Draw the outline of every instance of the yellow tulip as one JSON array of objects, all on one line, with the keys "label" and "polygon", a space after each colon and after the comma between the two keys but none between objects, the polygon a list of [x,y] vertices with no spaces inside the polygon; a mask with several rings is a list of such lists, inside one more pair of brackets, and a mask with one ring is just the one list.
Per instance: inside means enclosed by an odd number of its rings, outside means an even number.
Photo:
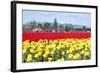
[{"label": "yellow tulip", "polygon": [[40,56],[37,54],[35,54],[34,57],[37,58]]},{"label": "yellow tulip", "polygon": [[73,58],[75,60],[76,60],[78,59],[82,56],[78,53],[74,55]]},{"label": "yellow tulip", "polygon": [[34,52],[34,49],[30,49],[30,51],[33,55]]},{"label": "yellow tulip", "polygon": [[[30,42],[29,40],[23,41],[22,49],[22,53],[25,54],[27,54],[27,51],[32,54],[28,54],[27,58],[24,59],[28,62],[31,62],[33,58],[32,58],[34,54],[34,58],[38,58],[43,56],[44,58],[45,59],[49,61],[50,61],[54,60],[50,57],[48,57],[49,55],[53,57],[54,56],[55,58],[58,54],[59,57],[61,53],[62,56],[65,56],[69,58],[67,59],[74,60],[79,60],[81,57],[81,55],[84,57],[88,56],[89,58],[91,55],[91,41],[90,37],[89,39],[76,39],[72,38],[74,39],[64,39],[50,40],[45,39],[43,40],[41,39],[37,41],[32,41]],[[66,59],[62,57],[63,58],[57,58],[56,61],[63,61]],[[56,53],[57,51],[57,55]]]},{"label": "yellow tulip", "polygon": [[32,62],[32,54],[28,54],[27,58],[27,62]]},{"label": "yellow tulip", "polygon": [[73,58],[73,54],[69,54],[68,57],[70,59],[72,59]]},{"label": "yellow tulip", "polygon": [[45,53],[47,56],[49,53],[48,49]]},{"label": "yellow tulip", "polygon": [[66,53],[63,51],[62,50],[61,55],[64,55]]},{"label": "yellow tulip", "polygon": [[52,58],[50,57],[49,56],[48,61],[52,61]]},{"label": "yellow tulip", "polygon": [[22,49],[22,53],[25,54],[27,50],[28,49]]},{"label": "yellow tulip", "polygon": [[84,54],[85,52],[83,49],[80,53],[80,54]]},{"label": "yellow tulip", "polygon": [[43,54],[44,59],[47,55],[45,54]]},{"label": "yellow tulip", "polygon": [[42,53],[40,50],[38,53],[39,57]]},{"label": "yellow tulip", "polygon": [[62,59],[57,59],[58,62],[62,61],[60,60]]},{"label": "yellow tulip", "polygon": [[54,51],[51,51],[50,54],[53,55],[54,53]]},{"label": "yellow tulip", "polygon": [[29,40],[27,40],[23,42],[23,46],[21,46],[25,49],[29,49],[30,45]]},{"label": "yellow tulip", "polygon": [[89,56],[90,54],[90,52],[88,51],[84,53],[84,56]]},{"label": "yellow tulip", "polygon": [[61,61],[64,61],[64,58],[62,56]]}]

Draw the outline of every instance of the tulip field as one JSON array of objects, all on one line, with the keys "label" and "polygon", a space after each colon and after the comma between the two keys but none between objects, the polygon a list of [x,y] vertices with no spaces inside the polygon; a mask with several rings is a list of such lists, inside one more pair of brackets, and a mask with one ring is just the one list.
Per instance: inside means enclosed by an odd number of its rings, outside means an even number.
[{"label": "tulip field", "polygon": [[31,63],[38,62],[47,62],[60,61],[58,62],[63,61],[67,61],[74,60],[72,61],[79,60],[87,60],[91,59],[91,36],[90,32],[23,32],[22,36],[23,36],[22,52],[22,57],[23,63],[28,63],[33,62]]}]

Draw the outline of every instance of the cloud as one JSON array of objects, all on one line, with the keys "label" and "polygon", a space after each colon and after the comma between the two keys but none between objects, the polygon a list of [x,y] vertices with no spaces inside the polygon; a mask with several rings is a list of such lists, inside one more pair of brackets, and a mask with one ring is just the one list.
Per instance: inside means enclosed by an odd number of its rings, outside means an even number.
[{"label": "cloud", "polygon": [[63,21],[59,21],[59,23],[63,24],[64,22]]}]

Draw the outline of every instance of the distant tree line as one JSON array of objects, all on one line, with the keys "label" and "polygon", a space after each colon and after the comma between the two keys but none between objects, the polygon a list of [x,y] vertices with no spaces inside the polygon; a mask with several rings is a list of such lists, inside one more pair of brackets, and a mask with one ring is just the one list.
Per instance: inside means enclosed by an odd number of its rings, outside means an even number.
[{"label": "distant tree line", "polygon": [[30,23],[23,24],[22,28],[23,26],[23,32],[32,32],[30,31],[35,32],[64,32],[75,31],[79,31],[88,32],[89,31],[90,33],[91,29],[84,26],[78,27],[77,28],[75,27],[71,24],[65,24],[67,25],[58,23],[56,18],[55,18],[53,23],[47,22],[42,22],[44,23],[38,22],[35,21],[35,20],[28,22]]}]

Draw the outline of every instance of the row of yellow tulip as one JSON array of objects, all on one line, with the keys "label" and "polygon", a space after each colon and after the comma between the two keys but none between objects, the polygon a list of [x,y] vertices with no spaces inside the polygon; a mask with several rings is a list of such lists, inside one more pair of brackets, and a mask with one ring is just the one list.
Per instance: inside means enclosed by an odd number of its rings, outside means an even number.
[{"label": "row of yellow tulip", "polygon": [[91,48],[90,38],[86,39],[64,39],[50,40],[44,39],[46,40],[41,40],[41,39],[38,41],[28,41],[30,40],[23,41],[22,50],[23,54],[22,58],[23,56],[23,62],[42,62],[55,61],[59,61],[74,60],[87,60],[91,58],[91,51],[90,46]]}]

